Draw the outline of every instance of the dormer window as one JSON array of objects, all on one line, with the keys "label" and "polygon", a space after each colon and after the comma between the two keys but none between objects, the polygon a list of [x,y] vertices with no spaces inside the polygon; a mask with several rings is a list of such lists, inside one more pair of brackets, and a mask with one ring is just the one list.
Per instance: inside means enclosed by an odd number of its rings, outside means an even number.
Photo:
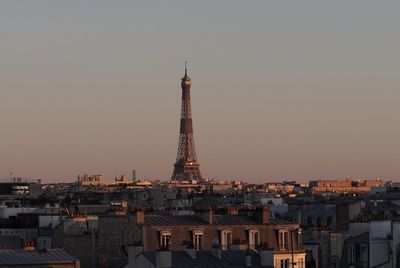
[{"label": "dormer window", "polygon": [[170,231],[161,231],[160,234],[160,248],[169,249],[171,244],[171,240],[172,236]]},{"label": "dormer window", "polygon": [[260,243],[259,231],[256,229],[250,229],[248,232],[249,249],[255,249]]},{"label": "dormer window", "polygon": [[194,230],[192,233],[192,237],[193,245],[196,250],[201,250],[203,246],[203,236],[204,234],[202,230]]},{"label": "dormer window", "polygon": [[221,230],[221,249],[224,250],[228,250],[230,246],[232,243],[232,231],[230,230]]},{"label": "dormer window", "polygon": [[356,262],[355,246],[353,245],[351,245],[348,250],[348,262],[350,265],[354,265]]},{"label": "dormer window", "polygon": [[286,230],[279,230],[279,249],[282,250],[288,250],[289,244],[289,232]]}]

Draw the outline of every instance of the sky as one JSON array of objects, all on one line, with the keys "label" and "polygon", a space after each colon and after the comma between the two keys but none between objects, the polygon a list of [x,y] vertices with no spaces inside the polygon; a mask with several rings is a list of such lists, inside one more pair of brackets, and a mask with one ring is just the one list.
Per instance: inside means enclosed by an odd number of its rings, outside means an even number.
[{"label": "sky", "polygon": [[130,175],[134,168],[139,178],[170,179],[178,143],[180,107],[180,80],[184,71],[184,61],[188,61],[189,75],[192,79],[192,110],[197,154],[203,176],[212,178],[235,179],[257,182],[290,179],[301,180],[352,177],[400,179],[400,1],[130,1],[17,1],[9,0],[0,2],[0,178],[8,178],[11,172],[16,176],[55,181],[74,180],[78,174],[102,174],[107,177],[124,174]]}]

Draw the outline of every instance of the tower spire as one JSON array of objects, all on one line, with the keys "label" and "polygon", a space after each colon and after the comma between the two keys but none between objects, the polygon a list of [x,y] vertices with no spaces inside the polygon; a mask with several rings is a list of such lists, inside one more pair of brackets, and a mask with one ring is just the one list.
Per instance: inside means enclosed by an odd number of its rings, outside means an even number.
[{"label": "tower spire", "polygon": [[185,61],[185,77],[187,77],[187,61]]}]

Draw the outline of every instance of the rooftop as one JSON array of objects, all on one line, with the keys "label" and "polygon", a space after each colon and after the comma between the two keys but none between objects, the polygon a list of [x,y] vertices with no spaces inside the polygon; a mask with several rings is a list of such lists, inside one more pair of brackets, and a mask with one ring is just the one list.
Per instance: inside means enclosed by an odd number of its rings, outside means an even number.
[{"label": "rooftop", "polygon": [[[145,219],[144,226],[204,226],[209,224],[199,217],[195,215],[176,216],[168,215],[145,215]],[[259,225],[262,224],[249,217],[244,216],[222,215],[213,215],[213,224],[216,225]]]},{"label": "rooftop", "polygon": [[[166,215],[145,215],[145,218],[143,226],[200,226],[205,226],[210,225],[201,218],[195,215],[184,215],[180,216]],[[213,225],[228,225],[232,226],[251,225],[263,225],[262,223],[248,216],[236,215],[213,215]],[[270,224],[277,225],[287,225],[294,224],[289,222],[277,219],[270,219]]]},{"label": "rooftop", "polygon": [[[196,253],[196,258],[191,258],[186,252],[182,251],[178,251],[174,252],[171,252],[172,256],[172,267],[176,268],[185,267],[207,268],[212,267],[229,267],[236,268],[247,267],[245,263],[245,257],[247,253],[244,251],[223,251],[221,254],[221,258],[216,257],[211,251],[200,251]],[[252,263],[251,267],[265,267],[260,265],[260,257],[252,251],[250,254]],[[145,252],[141,254],[143,254],[145,258],[155,265],[156,261],[155,252]]]},{"label": "rooftop", "polygon": [[0,250],[0,265],[24,265],[31,264],[40,265],[44,264],[67,263],[75,263],[77,259],[67,253],[61,249],[49,249],[45,250]]}]

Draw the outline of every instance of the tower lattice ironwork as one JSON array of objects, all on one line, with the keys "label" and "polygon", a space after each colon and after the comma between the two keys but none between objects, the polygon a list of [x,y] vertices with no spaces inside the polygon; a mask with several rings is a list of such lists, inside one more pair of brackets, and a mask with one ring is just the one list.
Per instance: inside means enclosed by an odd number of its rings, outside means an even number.
[{"label": "tower lattice ironwork", "polygon": [[188,77],[186,63],[185,64],[185,74],[181,81],[182,94],[180,128],[179,141],[177,154],[176,161],[174,165],[174,169],[171,180],[176,181],[189,181],[193,180],[202,181],[202,178],[197,159],[195,149],[193,129],[192,119],[191,112],[191,100],[190,95],[191,79]]}]

